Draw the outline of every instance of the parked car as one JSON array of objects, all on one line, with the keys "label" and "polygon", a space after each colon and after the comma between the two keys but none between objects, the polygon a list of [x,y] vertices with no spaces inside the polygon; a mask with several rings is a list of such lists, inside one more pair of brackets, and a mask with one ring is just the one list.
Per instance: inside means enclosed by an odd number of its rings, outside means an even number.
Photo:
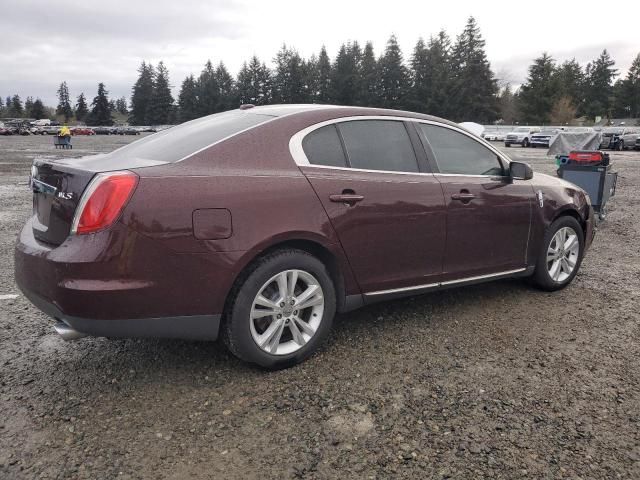
[{"label": "parked car", "polygon": [[133,127],[117,127],[113,132],[114,134],[125,135],[140,135],[140,131]]},{"label": "parked car", "polygon": [[619,137],[617,148],[618,150],[623,151],[629,148],[636,149],[638,148],[638,141],[640,138],[640,127],[626,127],[623,131]]},{"label": "parked car", "polygon": [[40,131],[42,135],[57,135],[58,131],[60,130],[60,126],[45,126],[40,128]]},{"label": "parked car", "polygon": [[5,136],[9,136],[13,134],[12,128],[11,130],[10,128],[3,126],[1,126],[0,129],[0,135]]},{"label": "parked car", "polygon": [[620,137],[624,133],[624,128],[618,127],[607,127],[602,130],[602,141],[600,145],[600,149],[606,149],[617,150]]},{"label": "parked car", "polygon": [[518,127],[512,131],[507,134],[505,138],[505,147],[510,147],[511,145],[518,144],[524,147],[529,147],[531,138],[533,134],[540,132],[540,127],[526,127]]},{"label": "parked car", "polygon": [[530,144],[533,149],[538,147],[545,148],[549,148],[550,142],[553,137],[560,131],[558,128],[554,128],[550,129],[541,129],[541,132],[535,133],[531,136]]},{"label": "parked car", "polygon": [[381,109],[311,105],[276,105],[235,110],[201,118],[146,137],[105,155],[61,160],[35,159],[32,169],[33,213],[20,234],[15,251],[15,279],[31,302],[58,321],[56,329],[66,340],[88,335],[115,337],[148,336],[211,339],[221,336],[234,355],[267,368],[283,368],[308,358],[327,337],[335,314],[384,300],[501,278],[528,277],[543,290],[562,289],[572,281],[592,240],[594,215],[588,195],[576,185],[533,171],[450,121],[420,114]]},{"label": "parked car", "polygon": [[496,129],[487,129],[483,132],[482,136],[485,140],[490,141],[504,141],[505,137],[503,133]]},{"label": "parked car", "polygon": [[96,135],[109,135],[113,133],[113,127],[104,126],[101,126],[97,127],[93,127],[93,129]]},{"label": "parked car", "polygon": [[75,127],[71,129],[71,134],[75,136],[82,135],[94,135],[96,134],[94,130],[90,128],[86,127]]}]

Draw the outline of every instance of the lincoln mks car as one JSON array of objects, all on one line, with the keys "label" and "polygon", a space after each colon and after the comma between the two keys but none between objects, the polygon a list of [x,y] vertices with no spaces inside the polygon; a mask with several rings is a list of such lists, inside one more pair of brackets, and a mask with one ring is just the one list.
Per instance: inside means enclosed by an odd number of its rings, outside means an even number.
[{"label": "lincoln mks car", "polygon": [[201,118],[146,137],[107,154],[73,159],[34,161],[29,182],[33,193],[33,212],[19,236],[15,252],[15,277],[23,293],[40,309],[55,319],[54,328],[67,340],[89,335],[111,337],[167,337],[206,340],[223,339],[229,350],[242,359],[267,368],[282,368],[304,360],[327,338],[335,314],[383,300],[503,278],[526,277],[545,290],[562,289],[574,279],[593,236],[593,211],[585,191],[560,179],[533,172],[528,165],[514,161],[477,136],[444,119],[401,111],[348,107],[302,105],[245,107]]}]

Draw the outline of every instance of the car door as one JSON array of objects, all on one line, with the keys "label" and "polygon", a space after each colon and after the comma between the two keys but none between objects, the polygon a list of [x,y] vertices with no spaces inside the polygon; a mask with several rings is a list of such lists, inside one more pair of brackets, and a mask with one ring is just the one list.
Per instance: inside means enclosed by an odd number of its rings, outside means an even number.
[{"label": "car door", "polygon": [[440,280],[445,238],[445,206],[441,187],[437,179],[429,172],[424,151],[415,152],[414,145],[419,141],[414,130],[409,131],[402,120],[363,119],[344,121],[322,126],[306,134],[294,156],[317,194],[338,236],[364,295],[385,295],[399,291],[435,287]]},{"label": "car door", "polygon": [[473,277],[497,274],[525,268],[534,192],[528,181],[512,180],[508,174],[508,165],[495,151],[471,135],[454,127],[424,123],[417,123],[416,125],[433,165],[435,176],[442,186],[447,208],[446,230],[447,234],[443,265],[443,282],[462,280]]}]

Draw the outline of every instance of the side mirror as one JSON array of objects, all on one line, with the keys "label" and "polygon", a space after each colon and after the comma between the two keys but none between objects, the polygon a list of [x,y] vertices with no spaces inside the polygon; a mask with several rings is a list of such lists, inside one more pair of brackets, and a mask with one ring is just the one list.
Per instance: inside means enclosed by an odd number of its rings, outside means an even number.
[{"label": "side mirror", "polygon": [[533,171],[529,164],[522,162],[512,161],[510,164],[510,176],[512,179],[523,180],[528,180],[533,178]]}]

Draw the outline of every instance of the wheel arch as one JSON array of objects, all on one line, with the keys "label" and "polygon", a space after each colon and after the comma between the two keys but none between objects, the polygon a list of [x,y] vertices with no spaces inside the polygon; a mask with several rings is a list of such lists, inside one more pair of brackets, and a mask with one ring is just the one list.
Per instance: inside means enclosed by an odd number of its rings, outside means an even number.
[{"label": "wheel arch", "polygon": [[586,226],[586,221],[577,209],[571,206],[567,206],[567,207],[557,212],[553,219],[551,223],[555,222],[557,220],[562,217],[567,216],[572,217],[577,220],[581,227],[584,235],[586,234],[587,224]]},{"label": "wheel arch", "polygon": [[[308,234],[300,231],[297,235],[282,237],[278,236],[262,243],[254,249],[250,250],[241,262],[242,266],[233,280],[232,285],[226,296],[223,313],[224,319],[233,296],[253,267],[261,258],[278,250],[291,249],[297,249],[308,253],[319,259],[326,266],[333,281],[336,293],[336,305],[338,313],[360,306],[361,295],[341,246],[329,243],[315,234]],[[357,297],[355,301],[348,301],[347,297]],[[354,288],[358,293],[353,295]]]}]

